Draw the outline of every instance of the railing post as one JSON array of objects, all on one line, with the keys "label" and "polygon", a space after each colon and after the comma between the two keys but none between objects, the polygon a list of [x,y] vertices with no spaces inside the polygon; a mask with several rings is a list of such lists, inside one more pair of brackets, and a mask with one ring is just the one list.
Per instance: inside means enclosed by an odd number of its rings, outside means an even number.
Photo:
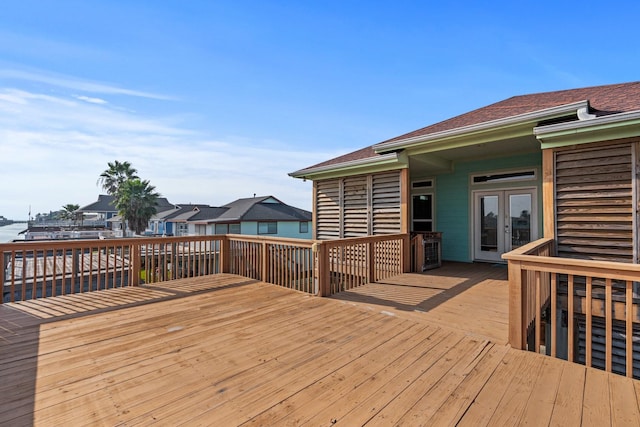
[{"label": "railing post", "polygon": [[268,280],[269,279],[268,275],[269,253],[268,255],[269,247],[267,243],[268,242],[262,242],[261,245],[262,256],[261,257],[261,281],[269,283]]},{"label": "railing post", "polygon": [[321,297],[330,295],[328,263],[327,252],[326,246],[320,242],[318,242],[313,244],[313,250],[316,254],[315,278],[314,278],[316,294]]},{"label": "railing post", "polygon": [[220,273],[231,273],[231,249],[230,240],[225,234],[220,241],[219,255],[220,259]]},{"label": "railing post", "polygon": [[[2,271],[0,277],[0,289],[3,290],[2,297],[0,304],[4,304],[4,298],[5,280],[6,274],[8,267],[8,257],[6,252],[3,249],[0,253],[0,257],[2,257]],[[12,279],[15,275],[14,272],[15,268],[12,263],[12,270],[11,275]],[[14,288],[12,288],[11,292],[12,296],[11,299],[13,299]]]},{"label": "railing post", "polygon": [[131,265],[130,270],[132,277],[130,282],[132,286],[139,286],[140,282],[141,255],[141,249],[140,244],[136,243],[132,243],[130,246],[130,257]]},{"label": "railing post", "polygon": [[523,285],[525,284],[523,277],[524,272],[519,261],[508,260],[509,296],[509,342],[512,347],[518,349],[526,349],[526,337],[524,333]]},{"label": "railing post", "polygon": [[411,241],[410,236],[407,232],[402,239],[402,249],[401,247],[402,255],[401,253],[402,261],[403,273],[407,273],[411,272]]},{"label": "railing post", "polygon": [[376,264],[377,266],[376,258],[376,246],[374,242],[368,242],[367,245],[368,262],[367,283],[375,283],[376,279]]}]

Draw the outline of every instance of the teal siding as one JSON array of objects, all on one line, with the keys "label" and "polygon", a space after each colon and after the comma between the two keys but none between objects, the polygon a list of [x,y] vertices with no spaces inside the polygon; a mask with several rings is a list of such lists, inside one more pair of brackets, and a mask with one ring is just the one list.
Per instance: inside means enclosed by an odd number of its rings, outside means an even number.
[{"label": "teal siding", "polygon": [[[280,221],[277,225],[277,234],[267,234],[261,235],[267,237],[274,237],[293,238],[308,239],[312,239],[312,225],[310,220],[309,223],[308,232],[303,234],[299,232],[299,221]],[[252,221],[241,222],[241,234],[248,235],[258,235],[258,222]]]},{"label": "teal siding", "polygon": [[[311,221],[308,221],[308,233],[300,233],[299,230],[300,225],[298,221],[282,221],[277,223],[277,234],[264,234],[260,236],[273,237],[293,238],[308,239],[312,239],[312,225]],[[258,235],[258,222],[254,221],[244,221],[240,223],[240,234],[245,235]],[[215,234],[215,226],[211,226],[206,230],[212,234]]]},{"label": "teal siding", "polygon": [[540,152],[518,156],[494,159],[463,162],[459,162],[454,165],[454,172],[436,176],[435,194],[436,216],[435,230],[443,232],[442,257],[445,260],[467,262],[471,262],[473,255],[473,239],[471,235],[472,203],[472,190],[491,189],[529,186],[533,183],[513,182],[490,186],[486,185],[470,187],[470,175],[481,173],[488,173],[493,171],[536,167],[538,171],[537,193],[538,197],[538,229],[540,234],[542,229],[542,209],[541,172],[542,157]]}]

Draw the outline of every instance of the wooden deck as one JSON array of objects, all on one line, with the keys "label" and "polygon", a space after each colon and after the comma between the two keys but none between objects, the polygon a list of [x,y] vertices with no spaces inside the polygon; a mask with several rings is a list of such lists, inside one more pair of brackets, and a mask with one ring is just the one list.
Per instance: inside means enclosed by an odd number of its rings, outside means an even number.
[{"label": "wooden deck", "polygon": [[[0,425],[249,425],[264,426],[287,425],[521,425],[640,425],[640,382],[528,352],[509,349],[498,330],[502,320],[483,326],[484,321],[501,312],[497,305],[507,294],[494,295],[505,272],[485,266],[463,270],[460,265],[449,265],[422,275],[403,275],[384,285],[371,285],[330,298],[318,298],[233,275],[201,277],[136,288],[118,289],[0,306],[0,369],[1,381]],[[454,321],[454,312],[470,321]],[[486,308],[469,311],[469,305]]]}]

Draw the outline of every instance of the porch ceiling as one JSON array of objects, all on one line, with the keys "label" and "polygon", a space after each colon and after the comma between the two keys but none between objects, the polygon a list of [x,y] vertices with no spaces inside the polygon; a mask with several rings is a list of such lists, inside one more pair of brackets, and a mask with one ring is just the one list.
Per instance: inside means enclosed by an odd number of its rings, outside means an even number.
[{"label": "porch ceiling", "polygon": [[484,142],[439,150],[435,150],[431,152],[422,152],[415,154],[408,152],[410,170],[412,175],[418,175],[442,173],[451,171],[455,162],[486,159],[499,157],[503,157],[520,154],[537,152],[541,150],[539,141],[532,135],[527,135],[493,141]]}]

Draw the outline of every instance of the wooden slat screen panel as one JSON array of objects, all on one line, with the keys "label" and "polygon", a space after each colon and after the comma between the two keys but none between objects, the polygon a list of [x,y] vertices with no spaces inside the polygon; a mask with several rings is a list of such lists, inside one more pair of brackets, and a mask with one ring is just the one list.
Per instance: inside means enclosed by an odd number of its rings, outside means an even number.
[{"label": "wooden slat screen panel", "polygon": [[346,238],[351,237],[363,237],[368,235],[368,223],[369,217],[367,176],[345,177],[343,183],[343,233],[342,237]]},{"label": "wooden slat screen panel", "polygon": [[634,263],[633,238],[633,166],[632,145],[628,143],[599,147],[556,152],[555,164],[556,168],[557,244],[558,256],[564,257]]},{"label": "wooden slat screen panel", "polygon": [[320,240],[332,240],[340,238],[361,237],[371,235],[396,234],[401,232],[401,171],[393,171],[376,174],[361,175],[316,182],[316,238]]},{"label": "wooden slat screen panel", "polygon": [[316,214],[317,221],[316,228],[316,238],[320,240],[340,239],[340,222],[341,218],[340,207],[340,180],[334,178],[333,180],[319,181],[317,184],[317,191]]},{"label": "wooden slat screen panel", "polygon": [[394,171],[392,172],[384,173],[373,175],[372,186],[372,235],[387,234],[401,233],[401,192],[400,171]]}]

